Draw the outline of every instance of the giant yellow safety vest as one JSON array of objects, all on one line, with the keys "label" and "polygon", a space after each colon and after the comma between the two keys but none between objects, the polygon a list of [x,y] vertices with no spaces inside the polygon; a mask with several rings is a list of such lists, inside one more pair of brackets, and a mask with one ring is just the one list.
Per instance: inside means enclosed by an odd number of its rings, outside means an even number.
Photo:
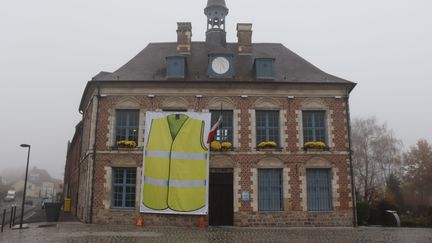
[{"label": "giant yellow safety vest", "polygon": [[143,194],[143,204],[147,207],[154,210],[160,210],[169,209],[181,212],[188,212],[198,210],[206,205],[207,149],[203,143],[204,121],[187,117],[187,118],[174,138],[172,137],[167,117],[155,119],[152,122],[148,137],[145,154]]}]

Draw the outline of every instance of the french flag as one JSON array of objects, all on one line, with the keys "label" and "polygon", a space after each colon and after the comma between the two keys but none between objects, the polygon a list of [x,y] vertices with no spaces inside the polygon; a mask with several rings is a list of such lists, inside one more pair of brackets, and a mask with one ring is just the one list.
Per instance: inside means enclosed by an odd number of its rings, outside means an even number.
[{"label": "french flag", "polygon": [[207,143],[209,144],[213,141],[217,131],[219,127],[222,122],[222,115],[220,115],[217,121],[212,127],[208,135],[208,138]]}]

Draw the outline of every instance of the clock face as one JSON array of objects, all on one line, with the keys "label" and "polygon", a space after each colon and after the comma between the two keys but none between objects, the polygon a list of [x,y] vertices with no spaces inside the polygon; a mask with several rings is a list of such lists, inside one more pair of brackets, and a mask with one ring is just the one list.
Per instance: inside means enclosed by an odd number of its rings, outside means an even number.
[{"label": "clock face", "polygon": [[230,68],[230,63],[228,59],[224,57],[217,57],[212,61],[211,66],[213,71],[217,74],[225,74]]}]

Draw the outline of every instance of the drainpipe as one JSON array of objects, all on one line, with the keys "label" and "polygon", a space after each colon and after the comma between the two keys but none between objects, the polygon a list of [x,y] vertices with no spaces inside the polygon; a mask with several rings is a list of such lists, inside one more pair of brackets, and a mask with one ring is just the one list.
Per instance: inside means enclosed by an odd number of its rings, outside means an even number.
[{"label": "drainpipe", "polygon": [[96,159],[96,153],[97,147],[96,149],[97,141],[98,122],[99,114],[99,100],[101,96],[100,95],[100,87],[98,87],[98,92],[96,98],[96,118],[95,123],[94,142],[93,147],[92,172],[90,198],[91,198],[90,203],[90,208],[89,223],[91,224],[93,221],[93,217],[94,199],[94,180],[96,169],[95,171]]},{"label": "drainpipe", "polygon": [[356,201],[355,188],[354,181],[355,183],[354,176],[352,158],[352,154],[351,133],[351,125],[350,118],[349,97],[349,92],[347,88],[346,90],[346,105],[347,125],[348,140],[349,148],[349,152],[350,172],[351,182],[352,198],[353,218],[353,226],[356,227],[357,225],[357,218]]}]

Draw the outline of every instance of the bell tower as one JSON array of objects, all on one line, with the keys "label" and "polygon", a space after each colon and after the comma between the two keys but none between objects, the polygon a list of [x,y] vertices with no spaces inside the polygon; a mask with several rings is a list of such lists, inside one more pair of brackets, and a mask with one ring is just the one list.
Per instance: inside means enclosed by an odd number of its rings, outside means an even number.
[{"label": "bell tower", "polygon": [[225,0],[208,0],[207,6],[204,10],[204,12],[207,17],[207,31],[214,29],[219,29],[225,31],[225,18],[228,14],[229,10],[226,6]]}]

